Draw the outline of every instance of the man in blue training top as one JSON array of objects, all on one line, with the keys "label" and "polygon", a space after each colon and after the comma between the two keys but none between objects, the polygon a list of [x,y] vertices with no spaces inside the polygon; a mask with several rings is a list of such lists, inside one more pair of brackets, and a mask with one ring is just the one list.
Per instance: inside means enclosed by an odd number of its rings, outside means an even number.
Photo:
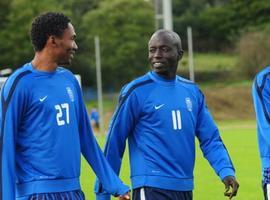
[{"label": "man in blue training top", "polygon": [[97,109],[95,108],[93,108],[91,109],[90,118],[92,126],[97,127],[95,128],[99,128],[99,114]]},{"label": "man in blue training top", "polygon": [[[239,185],[235,178],[235,171],[227,151],[222,141],[218,130],[207,108],[203,94],[195,84],[176,75],[178,62],[182,58],[183,52],[180,38],[175,32],[166,30],[159,30],[152,35],[149,44],[149,60],[152,67],[152,71],[134,80],[122,88],[119,99],[118,107],[113,115],[105,148],[105,155],[115,172],[119,173],[122,157],[125,149],[126,139],[128,139],[131,174],[131,179],[133,190],[133,200],[191,200],[193,187],[193,174],[195,159],[195,136],[199,139],[201,149],[205,157],[225,185],[226,189],[224,194],[230,198],[236,195]],[[111,198],[103,187],[103,184],[98,180],[96,184],[95,190],[98,200],[107,200]]]},{"label": "man in blue training top", "polygon": [[270,200],[270,65],[256,75],[253,84],[252,91],[254,107],[255,109],[257,126],[258,142],[260,154],[262,167],[262,184],[264,195],[265,200]]},{"label": "man in blue training top", "polygon": [[0,163],[1,170],[0,195],[0,200],[32,200],[36,199],[49,200],[85,200],[79,181],[81,156],[82,153],[108,192],[122,199],[129,199],[129,188],[123,184],[108,164],[93,135],[79,84],[72,73],[59,65],[65,65],[70,63],[78,47],[75,41],[76,34],[69,18],[60,13],[48,12],[37,17],[32,24],[31,39],[35,52],[34,59],[13,73],[6,82],[1,91],[0,118],[1,127],[0,132],[0,148],[1,152]]}]

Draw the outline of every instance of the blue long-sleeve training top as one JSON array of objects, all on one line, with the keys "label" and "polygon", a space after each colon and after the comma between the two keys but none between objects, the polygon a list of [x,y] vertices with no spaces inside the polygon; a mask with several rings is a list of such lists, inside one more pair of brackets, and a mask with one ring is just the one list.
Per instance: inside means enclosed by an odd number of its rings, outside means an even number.
[{"label": "blue long-sleeve training top", "polygon": [[262,166],[263,178],[265,183],[270,183],[270,67],[266,67],[266,68],[257,74],[254,80],[252,88],[253,101],[256,115],[257,129],[258,143]]},{"label": "blue long-sleeve training top", "polygon": [[[154,72],[150,72],[141,77],[124,86],[120,94],[118,106],[111,121],[109,132],[104,152],[107,159],[117,174],[119,173],[122,157],[125,149],[126,139],[128,139],[131,174],[132,185],[133,189],[146,186],[179,191],[189,191],[193,189],[193,174],[195,158],[195,136],[199,139],[201,149],[202,149],[204,156],[209,162],[218,176],[222,179],[227,176],[235,174],[233,166],[227,151],[222,141],[218,130],[207,108],[203,94],[195,84],[178,76],[175,79],[169,80],[164,79]],[[97,182],[95,190],[97,194],[97,198],[103,199],[107,199],[101,184]]]},{"label": "blue long-sleeve training top", "polygon": [[82,153],[108,192],[114,195],[125,194],[129,189],[117,177],[106,160],[96,141],[91,128],[86,109],[84,104],[80,87],[74,75],[69,71],[59,66],[54,72],[36,71],[30,63],[28,63],[16,71],[9,77],[1,91],[0,120],[0,168],[1,175],[0,182],[0,200],[13,200],[17,197],[28,195],[35,193],[44,193],[68,191],[80,189],[80,185],[79,181],[80,171],[81,153]]}]

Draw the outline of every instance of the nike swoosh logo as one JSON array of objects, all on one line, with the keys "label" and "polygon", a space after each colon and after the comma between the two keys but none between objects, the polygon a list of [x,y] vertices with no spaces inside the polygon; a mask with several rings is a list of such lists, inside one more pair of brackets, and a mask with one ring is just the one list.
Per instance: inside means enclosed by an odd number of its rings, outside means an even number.
[{"label": "nike swoosh logo", "polygon": [[40,102],[42,102],[48,97],[46,96],[42,98],[39,98]]},{"label": "nike swoosh logo", "polygon": [[160,104],[162,105],[155,106],[156,111],[157,110],[164,106],[166,104]]}]

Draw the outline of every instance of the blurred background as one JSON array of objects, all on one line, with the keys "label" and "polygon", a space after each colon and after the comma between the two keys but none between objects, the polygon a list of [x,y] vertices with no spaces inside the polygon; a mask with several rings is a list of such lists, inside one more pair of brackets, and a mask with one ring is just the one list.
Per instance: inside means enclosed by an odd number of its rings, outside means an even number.
[{"label": "blurred background", "polygon": [[[100,131],[100,126],[93,125],[98,141],[103,144],[110,118],[115,108],[119,91],[124,84],[150,70],[147,58],[148,54],[147,44],[151,35],[156,29],[165,28],[172,29],[180,35],[185,53],[183,58],[179,65],[178,74],[188,79],[192,79],[200,86],[204,93],[210,110],[220,127],[222,136],[236,166],[241,187],[237,199],[250,200],[262,199],[260,184],[260,166],[256,136],[255,116],[253,110],[251,95],[251,87],[254,76],[258,71],[270,64],[270,0],[264,0],[45,0],[0,0],[0,76],[5,77],[25,63],[31,61],[34,54],[29,38],[29,31],[33,18],[41,13],[48,11],[62,12],[71,18],[77,34],[77,42],[79,49],[69,69],[74,73],[80,75],[84,97],[90,113],[93,109],[99,108],[104,126],[104,130]],[[195,200],[211,199],[216,200],[223,199],[223,186],[199,153],[196,165],[195,180]],[[87,199],[94,199],[92,188],[94,177],[83,162],[82,183]],[[124,161],[122,176],[125,181],[129,181],[128,162]],[[97,70],[102,69],[98,76]],[[96,77],[102,77],[99,81]],[[216,185],[218,189],[214,189]]]},{"label": "blurred background", "polygon": [[[97,99],[96,59],[94,37],[99,36],[102,87],[105,98],[108,93],[110,99],[122,86],[137,76],[141,75],[150,69],[147,60],[147,44],[150,36],[156,29],[164,27],[164,10],[165,2],[171,2],[171,28],[181,36],[185,55],[183,59],[179,64],[178,74],[189,79],[189,69],[187,27],[192,29],[194,76],[197,83],[205,90],[209,105],[217,119],[230,118],[253,118],[250,106],[249,89],[245,91],[245,85],[249,86],[254,74],[267,65],[270,59],[268,55],[270,48],[270,1],[256,0],[119,0],[50,0],[43,1],[33,0],[0,0],[0,25],[1,29],[0,36],[0,70],[8,68],[14,70],[32,59],[34,52],[29,40],[29,31],[33,18],[42,12],[51,11],[63,12],[71,18],[76,30],[79,49],[72,64],[69,68],[74,74],[80,74],[86,101]],[[233,111],[229,116],[225,113],[229,108],[234,107]],[[217,92],[227,98],[216,96]],[[209,84],[215,87],[208,91]],[[248,103],[243,103],[240,99],[244,99]],[[232,88],[222,88],[225,85]],[[219,101],[222,105],[216,105]],[[203,85],[207,85],[206,90]]]}]

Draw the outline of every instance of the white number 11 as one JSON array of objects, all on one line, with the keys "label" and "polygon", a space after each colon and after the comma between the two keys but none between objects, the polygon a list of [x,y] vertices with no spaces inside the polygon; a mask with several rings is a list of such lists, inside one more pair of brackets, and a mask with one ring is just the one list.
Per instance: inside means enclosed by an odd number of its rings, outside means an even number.
[{"label": "white number 11", "polygon": [[181,119],[181,115],[180,110],[172,110],[172,115],[173,129],[176,130],[180,130],[182,127]]}]

